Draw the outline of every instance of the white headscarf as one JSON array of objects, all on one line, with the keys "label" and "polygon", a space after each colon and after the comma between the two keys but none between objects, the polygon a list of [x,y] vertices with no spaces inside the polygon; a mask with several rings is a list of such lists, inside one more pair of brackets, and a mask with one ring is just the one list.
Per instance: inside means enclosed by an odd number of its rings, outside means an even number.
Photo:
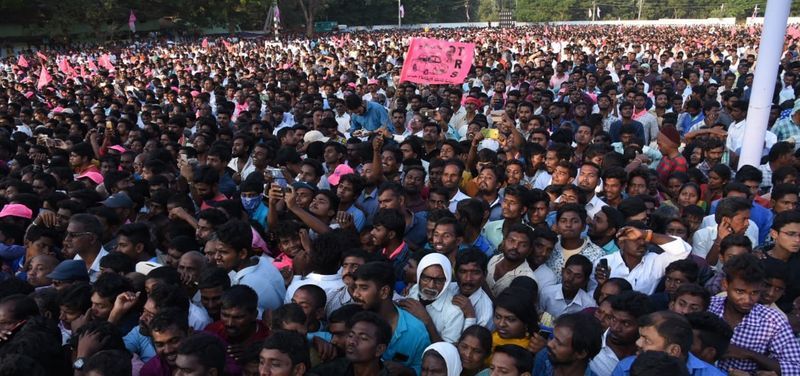
[{"label": "white headscarf", "polygon": [[435,298],[438,299],[446,290],[450,284],[452,277],[452,269],[450,261],[447,257],[439,253],[432,253],[423,257],[418,264],[416,276],[417,276],[418,286],[423,271],[430,266],[439,265],[443,270],[446,280],[446,281],[442,289]]},{"label": "white headscarf", "polygon": [[423,351],[423,357],[429,351],[435,351],[444,359],[447,369],[447,376],[459,376],[463,370],[459,353],[456,347],[452,344],[445,342],[438,342],[430,345]]}]

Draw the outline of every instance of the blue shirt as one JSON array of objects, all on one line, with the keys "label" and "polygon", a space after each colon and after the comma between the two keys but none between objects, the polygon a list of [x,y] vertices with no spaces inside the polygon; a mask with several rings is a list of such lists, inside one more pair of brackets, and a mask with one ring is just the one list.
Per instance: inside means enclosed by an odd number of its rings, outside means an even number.
[{"label": "blue shirt", "polygon": [[220,178],[218,186],[219,192],[223,194],[228,197],[235,197],[238,190],[238,187],[233,180],[228,171],[226,171]]},{"label": "blue shirt", "polygon": [[407,367],[414,369],[418,376],[421,372],[421,368],[423,351],[431,344],[430,339],[424,324],[418,319],[400,307],[394,306],[398,313],[398,320],[390,342],[382,357],[382,361],[395,361]]},{"label": "blue shirt", "polygon": [[378,203],[377,199],[378,191],[377,187],[370,191],[369,193],[366,187],[356,200],[355,205],[362,210],[366,217],[366,224],[371,226],[373,218],[376,213],[378,209]]},{"label": "blue shirt", "polygon": [[410,225],[406,227],[404,239],[408,245],[412,245],[412,249],[416,250],[419,249],[425,245],[427,241],[427,220],[428,212],[426,211],[413,213],[412,221]]},{"label": "blue shirt", "polygon": [[359,233],[362,230],[365,224],[366,220],[364,213],[360,209],[355,206],[357,205],[352,205],[345,211],[353,216],[353,222],[356,229]]},{"label": "blue shirt", "polygon": [[[622,125],[622,120],[618,120],[610,125],[609,133],[611,137],[611,142],[620,142],[620,132]],[[631,124],[635,127],[635,132],[636,137],[644,142],[645,138],[644,129],[643,124],[637,121],[632,121]]]},{"label": "blue shirt", "polygon": [[495,249],[493,245],[487,240],[485,236],[481,234],[475,240],[472,245],[480,250],[489,258],[493,257],[495,254]]},{"label": "blue shirt", "polygon": [[[695,376],[725,376],[726,374],[714,366],[695,357],[693,354],[689,353],[686,365],[690,375]],[[637,356],[629,356],[618,363],[611,375],[612,376],[629,376],[631,367]]]},{"label": "blue shirt", "polygon": [[386,124],[388,130],[394,133],[395,131],[394,127],[389,120],[388,111],[386,108],[372,101],[366,101],[366,108],[364,113],[360,115],[353,113],[351,115],[351,125],[350,132],[360,129],[371,131],[377,130]]},{"label": "blue shirt", "polygon": [[694,125],[704,121],[704,113],[701,111],[696,117],[692,117],[687,111],[686,115],[681,117],[681,121],[678,125],[678,129],[680,132],[681,136],[689,132]]},{"label": "blue shirt", "polygon": [[259,223],[263,227],[265,231],[268,230],[267,225],[267,219],[269,208],[262,202],[260,202],[259,205],[250,217],[250,219]]},{"label": "blue shirt", "polygon": [[156,353],[150,337],[142,335],[140,332],[140,328],[137,324],[127,335],[123,336],[123,341],[127,350],[132,353],[138,354],[141,360],[146,363],[147,361],[156,356]]},{"label": "blue shirt", "polygon": [[[553,365],[548,355],[547,348],[541,350],[536,354],[535,359],[532,375],[550,376],[554,375],[554,370]],[[590,369],[587,362],[585,373],[584,372],[584,376],[597,376],[597,374]]]}]

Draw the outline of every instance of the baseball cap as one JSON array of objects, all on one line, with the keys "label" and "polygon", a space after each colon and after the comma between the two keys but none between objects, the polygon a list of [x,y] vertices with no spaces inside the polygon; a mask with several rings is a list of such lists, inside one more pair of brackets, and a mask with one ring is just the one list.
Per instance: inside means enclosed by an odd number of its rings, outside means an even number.
[{"label": "baseball cap", "polygon": [[123,146],[119,145],[115,145],[108,148],[111,150],[114,150],[121,153],[125,153],[126,151],[126,150]]},{"label": "baseball cap", "polygon": [[313,192],[317,192],[317,188],[306,182],[302,181],[298,181],[293,183],[292,182],[292,186],[295,190],[304,188],[312,191]]},{"label": "baseball cap", "polygon": [[87,171],[77,177],[77,179],[86,178],[88,178],[98,185],[103,183],[104,179],[102,175],[98,172],[92,171]]},{"label": "baseball cap", "polygon": [[330,138],[329,137],[325,137],[320,131],[316,130],[311,130],[313,131],[306,132],[303,138],[305,143],[308,144],[319,141],[323,142],[327,142]]},{"label": "baseball cap", "polygon": [[141,261],[143,262],[138,262],[135,266],[135,272],[138,273],[142,274],[146,276],[147,275],[152,271],[160,267],[162,267],[162,265],[155,262],[147,261]]},{"label": "baseball cap", "polygon": [[126,193],[122,192],[117,193],[110,196],[102,202],[103,205],[110,208],[130,208],[134,206],[134,203],[130,197]]},{"label": "baseball cap", "polygon": [[341,164],[336,167],[334,171],[328,178],[328,182],[332,185],[338,185],[341,177],[345,175],[354,173],[354,171],[351,167],[346,164]]},{"label": "baseball cap", "polygon": [[60,281],[89,281],[89,276],[85,264],[82,260],[64,260],[56,266],[52,272],[46,276],[50,279]]},{"label": "baseball cap", "polygon": [[21,204],[6,204],[0,211],[0,218],[7,217],[16,217],[28,219],[31,219],[33,214],[31,209]]}]

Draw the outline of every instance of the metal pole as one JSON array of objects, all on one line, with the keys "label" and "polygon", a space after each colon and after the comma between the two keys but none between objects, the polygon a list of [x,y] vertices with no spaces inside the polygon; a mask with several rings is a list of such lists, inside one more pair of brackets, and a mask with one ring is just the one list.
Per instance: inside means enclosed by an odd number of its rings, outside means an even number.
[{"label": "metal pole", "polygon": [[402,19],[400,11],[401,4],[401,0],[398,0],[398,7],[397,11],[398,17],[398,27],[402,27],[401,26]]},{"label": "metal pole", "polygon": [[643,0],[639,0],[638,16],[637,19],[640,20],[641,20],[641,16],[643,4]]},{"label": "metal pole", "polygon": [[278,42],[279,40],[279,24],[278,26],[279,20],[278,16],[279,12],[278,7],[278,2],[277,0],[273,0],[273,22],[275,41]]},{"label": "metal pole", "polygon": [[769,0],[766,7],[763,27],[748,110],[743,144],[739,161],[739,167],[746,165],[759,166],[761,159],[768,122],[780,60],[783,49],[788,18],[791,6],[791,0]]}]

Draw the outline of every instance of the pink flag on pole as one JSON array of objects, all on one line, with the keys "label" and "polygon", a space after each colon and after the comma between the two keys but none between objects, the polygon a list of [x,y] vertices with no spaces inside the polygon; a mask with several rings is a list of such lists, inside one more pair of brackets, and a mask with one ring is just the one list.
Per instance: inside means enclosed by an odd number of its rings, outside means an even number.
[{"label": "pink flag on pole", "polygon": [[132,9],[130,12],[128,23],[128,25],[130,30],[135,33],[136,31],[135,22],[136,24],[137,19]]},{"label": "pink flag on pole", "polygon": [[207,49],[209,45],[208,40],[208,38],[204,38],[202,41],[201,46],[202,48]]},{"label": "pink flag on pole", "polygon": [[405,81],[423,84],[462,84],[468,73],[473,63],[475,45],[471,43],[451,42],[442,40],[423,38],[413,38],[410,44],[406,59],[401,72],[401,82]]},{"label": "pink flag on pole", "polygon": [[98,69],[98,68],[94,61],[91,60],[88,62],[88,66],[90,70],[97,71]]},{"label": "pink flag on pole", "polygon": [[28,62],[24,55],[20,55],[20,56],[18,60],[17,65],[24,68],[28,68],[29,67],[29,63]]},{"label": "pink flag on pole", "polygon": [[40,52],[37,52],[36,55],[39,59],[46,61],[48,60],[47,56]]},{"label": "pink flag on pole", "polygon": [[399,13],[401,18],[404,18],[404,6],[401,4],[399,7]]},{"label": "pink flag on pole", "polygon": [[222,43],[223,43],[224,46],[229,53],[233,53],[233,46],[228,41],[223,39]]},{"label": "pink flag on pole", "polygon": [[51,76],[44,65],[43,65],[41,69],[41,70],[37,84],[37,89],[41,90],[41,89],[45,87],[51,82],[52,82],[52,78]]}]

